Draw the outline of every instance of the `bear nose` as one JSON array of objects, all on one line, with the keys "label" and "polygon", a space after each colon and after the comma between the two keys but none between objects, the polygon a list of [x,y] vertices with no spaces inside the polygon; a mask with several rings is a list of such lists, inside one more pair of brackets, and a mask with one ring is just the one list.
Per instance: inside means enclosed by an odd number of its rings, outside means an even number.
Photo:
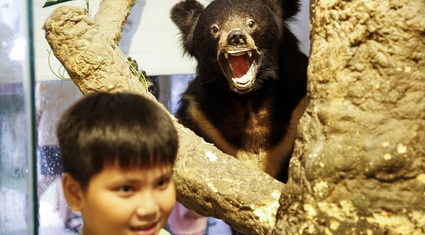
[{"label": "bear nose", "polygon": [[232,30],[229,34],[227,40],[227,42],[228,44],[233,46],[244,45],[246,44],[246,40],[247,38],[244,33],[240,30]]}]

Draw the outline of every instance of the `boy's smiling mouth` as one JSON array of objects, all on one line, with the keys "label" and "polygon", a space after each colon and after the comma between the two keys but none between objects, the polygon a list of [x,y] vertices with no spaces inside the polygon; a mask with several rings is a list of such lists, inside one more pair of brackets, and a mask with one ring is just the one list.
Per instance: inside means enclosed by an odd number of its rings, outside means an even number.
[{"label": "boy's smiling mouth", "polygon": [[154,235],[156,231],[157,223],[154,223],[152,224],[140,226],[134,226],[130,227],[130,230],[136,234],[139,235]]}]

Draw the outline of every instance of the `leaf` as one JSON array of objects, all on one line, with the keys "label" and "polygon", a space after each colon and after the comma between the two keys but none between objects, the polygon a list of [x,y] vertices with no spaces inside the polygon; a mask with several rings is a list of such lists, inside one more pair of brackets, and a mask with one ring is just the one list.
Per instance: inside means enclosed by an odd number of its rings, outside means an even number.
[{"label": "leaf", "polygon": [[45,4],[44,4],[43,8],[51,6],[65,2],[70,1],[75,1],[73,0],[46,0]]}]

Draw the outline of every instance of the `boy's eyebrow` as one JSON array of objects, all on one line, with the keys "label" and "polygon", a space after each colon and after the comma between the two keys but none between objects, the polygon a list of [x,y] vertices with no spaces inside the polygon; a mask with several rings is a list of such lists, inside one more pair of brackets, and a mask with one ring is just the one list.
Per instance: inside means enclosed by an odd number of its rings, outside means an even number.
[{"label": "boy's eyebrow", "polygon": [[162,172],[158,178],[165,177],[172,177],[173,175],[173,170],[171,169],[164,172]]},{"label": "boy's eyebrow", "polygon": [[[156,176],[155,175],[155,179],[169,178],[173,177],[173,169],[167,169],[165,170],[161,170],[161,173]],[[131,176],[126,176],[126,177],[118,181],[120,182],[137,183],[141,181],[139,177],[137,177],[130,175]]]}]

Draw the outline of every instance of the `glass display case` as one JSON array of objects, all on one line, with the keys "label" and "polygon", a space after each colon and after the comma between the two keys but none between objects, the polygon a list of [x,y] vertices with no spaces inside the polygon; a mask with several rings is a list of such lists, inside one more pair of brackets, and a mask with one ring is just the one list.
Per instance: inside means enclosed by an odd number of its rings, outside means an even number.
[{"label": "glass display case", "polygon": [[[0,0],[0,235],[38,234],[47,235],[67,235],[76,234],[76,229],[82,223],[79,214],[71,213],[64,200],[60,181],[61,171],[59,160],[59,153],[55,136],[55,126],[63,111],[83,95],[72,81],[58,79],[50,69],[56,70],[60,65],[56,59],[49,60],[48,45],[41,27],[53,8],[42,8],[46,0]],[[167,49],[165,54],[171,57],[171,65],[165,65],[161,62],[152,63],[153,68],[145,61],[150,59],[152,55],[160,56],[154,45],[142,47],[137,46],[141,39],[134,35],[141,21],[147,21],[159,12],[163,15],[160,26],[153,29],[144,29],[150,34],[138,33],[150,37],[178,40],[177,30],[168,18],[171,1],[154,1],[150,4],[145,4],[146,0],[137,0],[137,9],[130,18],[129,26],[125,29],[120,47],[129,56],[137,55],[143,58],[139,61],[157,87],[157,98],[171,113],[175,112],[180,95],[192,78],[194,70],[193,61],[184,66],[176,63],[175,57],[181,58],[182,53],[180,45],[176,43],[168,46],[176,49]],[[67,4],[84,5],[84,0],[67,2]],[[155,36],[155,32],[172,34],[167,36]],[[101,0],[91,0],[92,7],[97,5]],[[304,46],[303,50],[308,53],[309,46]],[[164,30],[163,25],[167,25],[170,30]],[[149,10],[144,9],[148,6],[154,7]],[[174,75],[181,72],[186,75]],[[183,63],[187,60],[177,59]],[[139,14],[144,15],[141,20]],[[147,27],[153,25],[146,23]],[[306,40],[301,40],[307,45]],[[154,22],[158,23],[157,17]],[[303,38],[303,33],[299,34]]]},{"label": "glass display case", "polygon": [[34,165],[36,161],[34,134],[35,121],[33,95],[33,66],[32,61],[33,55],[31,45],[31,18],[29,2],[25,0],[0,0],[0,234],[8,235],[17,234],[37,234],[37,202],[33,178],[36,174]]}]

